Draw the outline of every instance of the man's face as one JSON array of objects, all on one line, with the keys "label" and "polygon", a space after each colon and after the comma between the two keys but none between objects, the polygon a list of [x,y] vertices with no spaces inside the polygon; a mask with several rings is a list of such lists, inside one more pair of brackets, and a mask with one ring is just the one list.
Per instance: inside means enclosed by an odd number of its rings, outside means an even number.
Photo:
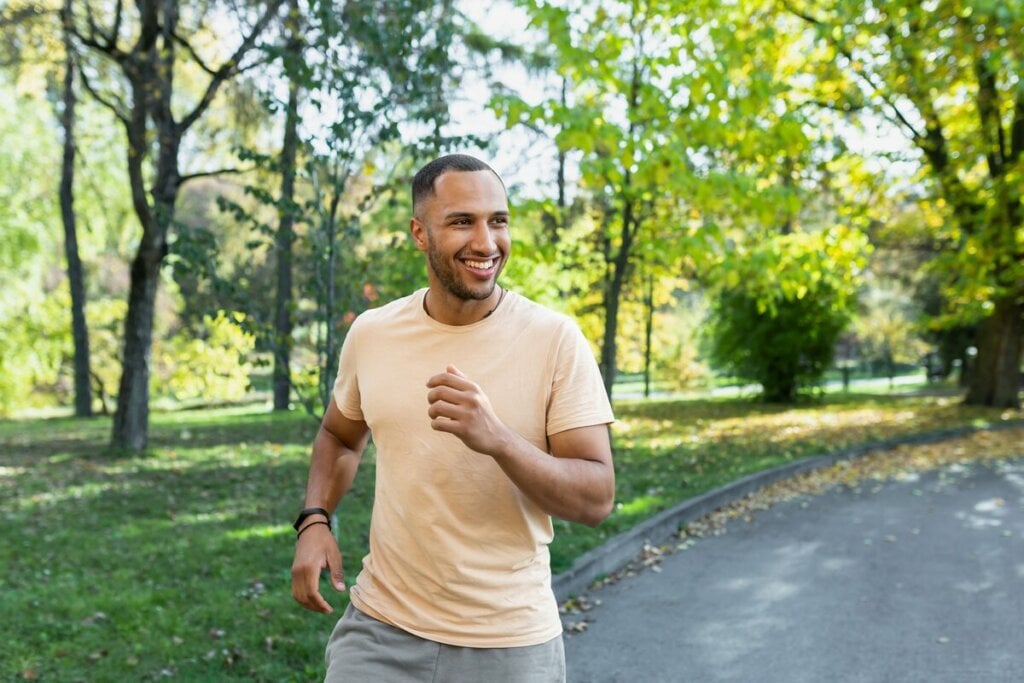
[{"label": "man's face", "polygon": [[427,256],[431,280],[458,298],[465,300],[480,300],[488,298],[494,290],[497,278],[506,263],[511,246],[507,200],[504,189],[495,175],[489,171],[461,172],[449,171],[437,178],[434,185],[435,194],[420,203],[412,223],[412,232],[418,246]]}]

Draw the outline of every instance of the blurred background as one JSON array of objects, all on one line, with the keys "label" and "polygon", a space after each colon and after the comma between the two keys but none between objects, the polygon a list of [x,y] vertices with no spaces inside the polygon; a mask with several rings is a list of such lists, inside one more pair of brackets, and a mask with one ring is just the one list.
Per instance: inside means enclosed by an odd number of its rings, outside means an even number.
[{"label": "blurred background", "polygon": [[[704,428],[716,419],[770,420],[758,428],[809,438],[800,421],[771,423],[788,406],[811,406],[817,425],[857,403],[835,395],[932,396],[911,409],[859,406],[837,430],[869,424],[947,424],[1019,414],[1024,299],[1024,3],[981,0],[620,0],[568,1],[374,0],[0,0],[0,415],[5,457],[1,492],[18,492],[4,513],[11,526],[95,493],[82,480],[136,475],[140,498],[81,514],[136,514],[155,469],[178,474],[190,443],[201,462],[259,476],[262,494],[245,527],[287,540],[285,519],[300,502],[308,444],[333,382],[340,345],[356,315],[427,284],[421,255],[408,238],[409,182],[417,167],[441,153],[468,152],[489,161],[509,185],[514,248],[502,285],[575,317],[591,341],[608,390],[622,416],[616,455],[628,464],[630,448],[675,448],[735,432]],[[176,527],[175,511],[194,504],[195,523],[244,539],[228,517],[206,518],[210,507],[238,499],[231,487],[185,503],[186,487],[166,499],[153,529]],[[216,655],[188,660],[214,678],[282,638],[220,648],[222,627],[199,619]],[[697,489],[662,495],[659,483],[620,481],[624,525]],[[26,633],[13,669],[21,677],[41,676],[45,619]],[[244,568],[232,593],[254,601],[290,561],[285,547],[271,571]],[[81,605],[66,616],[86,632],[125,606]],[[30,609],[35,580],[10,569],[11,609]],[[154,677],[187,669],[126,652],[110,668],[142,666]],[[763,465],[746,441],[719,481]],[[692,479],[705,466],[689,455],[660,470],[665,477]],[[772,457],[791,458],[836,440],[817,431],[800,449],[783,445]],[[275,501],[263,465],[291,459]],[[110,646],[82,645],[83,659],[106,662]],[[287,677],[253,663],[248,680]],[[9,561],[33,547],[26,536],[12,542]],[[317,644],[295,654],[305,662]]]},{"label": "blurred background", "polygon": [[756,386],[770,401],[792,401],[804,390],[868,378],[950,381],[964,387],[970,404],[1015,406],[1018,398],[1024,280],[1021,200],[1024,136],[1020,7],[1012,3],[722,2],[347,2],[154,2],[6,2],[3,11],[0,246],[1,414],[62,410],[117,415],[113,442],[136,449],[145,445],[148,405],[265,399],[277,409],[321,410],[343,337],[354,316],[425,283],[420,257],[407,238],[409,176],[425,159],[461,150],[489,159],[508,183],[515,212],[515,253],[503,284],[579,318],[593,344],[609,391],[628,395]]}]

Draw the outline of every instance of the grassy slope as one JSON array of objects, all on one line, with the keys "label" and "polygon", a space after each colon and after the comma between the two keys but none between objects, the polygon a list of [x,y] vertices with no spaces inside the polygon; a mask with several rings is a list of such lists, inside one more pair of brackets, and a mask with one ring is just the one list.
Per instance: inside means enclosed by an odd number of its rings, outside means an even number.
[{"label": "grassy slope", "polygon": [[[289,589],[293,533],[288,523],[302,502],[309,447],[317,424],[302,414],[277,416],[239,409],[154,415],[150,452],[129,458],[105,450],[109,421],[38,420],[0,423],[0,613],[7,615],[0,632],[0,679],[116,681],[173,678],[191,681],[304,681],[322,678],[322,647],[335,619],[302,611],[291,601]],[[758,469],[851,444],[928,429],[1021,416],[961,406],[951,399],[859,397],[829,397],[828,402],[787,409],[738,401],[662,401],[621,403],[615,432],[618,502],[612,517],[596,530],[558,521],[552,553],[555,572],[566,567],[576,556],[665,507]],[[353,580],[366,547],[374,462],[370,452],[341,511],[341,533],[348,577]]]}]

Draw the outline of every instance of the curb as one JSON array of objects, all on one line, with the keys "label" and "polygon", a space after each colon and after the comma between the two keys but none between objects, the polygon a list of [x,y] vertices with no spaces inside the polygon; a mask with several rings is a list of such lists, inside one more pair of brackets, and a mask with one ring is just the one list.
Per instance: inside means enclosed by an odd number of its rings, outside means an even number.
[{"label": "curb", "polygon": [[904,445],[924,445],[983,431],[996,431],[1024,426],[1024,420],[1010,420],[991,424],[944,429],[872,442],[840,451],[814,456],[749,475],[693,498],[688,499],[613,537],[600,546],[589,551],[575,560],[569,569],[553,577],[552,586],[557,602],[562,602],[585,591],[598,578],[613,573],[635,559],[647,545],[660,545],[677,533],[682,526],[700,518],[771,483],[808,471],[830,466],[841,461],[853,459],[872,451],[885,450]]}]

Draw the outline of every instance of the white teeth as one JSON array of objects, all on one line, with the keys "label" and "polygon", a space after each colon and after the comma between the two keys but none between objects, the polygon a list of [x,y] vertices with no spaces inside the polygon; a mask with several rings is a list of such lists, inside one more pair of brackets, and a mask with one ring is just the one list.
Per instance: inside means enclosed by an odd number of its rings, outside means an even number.
[{"label": "white teeth", "polygon": [[470,267],[475,269],[486,270],[490,268],[493,263],[493,259],[486,261],[475,261],[465,260],[466,265]]}]

